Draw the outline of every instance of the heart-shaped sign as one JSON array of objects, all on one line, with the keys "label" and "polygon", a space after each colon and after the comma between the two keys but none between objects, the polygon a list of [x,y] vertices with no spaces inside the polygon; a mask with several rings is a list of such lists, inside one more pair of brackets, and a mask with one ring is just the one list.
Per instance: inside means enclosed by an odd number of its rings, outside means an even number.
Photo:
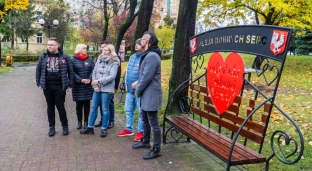
[{"label": "heart-shaped sign", "polygon": [[233,52],[228,55],[224,62],[222,55],[218,52],[214,52],[211,56],[209,60],[206,72],[206,79],[208,82],[208,90],[211,96],[213,102],[219,114],[225,112],[232,103],[236,96],[240,93],[243,83],[244,77],[243,79],[244,69],[244,63],[241,57],[238,53]]}]

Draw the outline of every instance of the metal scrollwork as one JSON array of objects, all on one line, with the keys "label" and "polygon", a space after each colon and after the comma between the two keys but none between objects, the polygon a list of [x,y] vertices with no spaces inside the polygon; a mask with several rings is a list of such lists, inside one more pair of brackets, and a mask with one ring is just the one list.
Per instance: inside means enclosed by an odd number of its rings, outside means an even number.
[{"label": "metal scrollwork", "polygon": [[[285,164],[294,164],[298,162],[301,158],[303,154],[304,148],[304,141],[302,133],[300,129],[296,123],[285,113],[278,107],[274,104],[274,106],[278,108],[284,116],[288,118],[289,121],[295,126],[296,130],[299,135],[299,140],[292,137],[286,132],[282,130],[278,130],[274,131],[270,138],[270,143],[273,153],[267,160],[269,161],[269,160],[275,156],[280,161]],[[293,147],[291,151],[286,152],[284,148],[286,146]],[[294,156],[296,155],[297,156],[289,160],[289,157]],[[278,149],[275,148],[278,147]],[[293,146],[288,146],[291,145]]]},{"label": "metal scrollwork", "polygon": [[197,69],[201,69],[203,65],[204,61],[204,57],[201,53],[201,55],[199,55],[195,57],[192,58],[192,63],[196,65],[193,67],[192,68],[193,72],[196,73]]},{"label": "metal scrollwork", "polygon": [[182,113],[186,114],[190,112],[191,102],[191,100],[187,95],[185,96],[182,95],[187,94],[188,89],[184,88],[181,92],[181,97],[179,101],[179,103],[180,109]]},{"label": "metal scrollwork", "polygon": [[178,130],[177,130],[174,126],[172,130],[171,128],[170,135],[177,143],[183,136],[183,133]]}]

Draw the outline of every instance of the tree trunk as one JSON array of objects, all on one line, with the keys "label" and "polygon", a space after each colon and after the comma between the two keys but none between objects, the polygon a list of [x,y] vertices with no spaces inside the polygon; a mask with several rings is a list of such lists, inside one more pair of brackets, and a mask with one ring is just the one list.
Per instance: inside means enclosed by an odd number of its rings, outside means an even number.
[{"label": "tree trunk", "polygon": [[28,52],[29,47],[28,36],[26,38],[26,49]]},{"label": "tree trunk", "polygon": [[102,37],[102,41],[106,40],[108,32],[108,30],[109,18],[107,10],[108,10],[107,7],[107,0],[104,0],[104,28]]},{"label": "tree trunk", "polygon": [[[191,66],[189,50],[189,38],[195,35],[195,28],[196,12],[197,8],[198,0],[180,0],[179,11],[176,30],[173,56],[171,77],[169,83],[169,98],[173,94],[174,90],[183,82],[189,79],[191,71]],[[187,95],[187,91],[183,92],[180,90],[175,93],[175,95],[168,105],[168,106],[172,113],[180,113],[179,102],[182,97]]]},{"label": "tree trunk", "polygon": [[135,13],[135,11],[137,4],[137,0],[130,0],[130,10],[126,19],[120,26],[118,31],[116,39],[116,43],[115,47],[116,49],[116,53],[118,54],[121,42],[125,33],[129,27],[130,27],[134,20],[137,15],[137,13]]},{"label": "tree trunk", "polygon": [[151,17],[152,15],[154,0],[142,0],[140,5],[138,17],[137,25],[136,29],[135,34],[132,45],[131,50],[132,53],[135,53],[135,41],[143,36],[144,32],[147,31],[148,31]]}]

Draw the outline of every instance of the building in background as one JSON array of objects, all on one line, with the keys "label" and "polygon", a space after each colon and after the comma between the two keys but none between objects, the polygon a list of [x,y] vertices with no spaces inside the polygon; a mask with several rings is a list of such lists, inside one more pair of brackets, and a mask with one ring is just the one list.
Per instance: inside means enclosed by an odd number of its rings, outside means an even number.
[{"label": "building in background", "polygon": [[155,27],[157,27],[163,25],[164,23],[163,19],[167,16],[169,16],[173,19],[175,24],[177,23],[178,14],[179,10],[179,6],[180,0],[155,0],[154,11],[154,15],[159,15],[156,20]]}]

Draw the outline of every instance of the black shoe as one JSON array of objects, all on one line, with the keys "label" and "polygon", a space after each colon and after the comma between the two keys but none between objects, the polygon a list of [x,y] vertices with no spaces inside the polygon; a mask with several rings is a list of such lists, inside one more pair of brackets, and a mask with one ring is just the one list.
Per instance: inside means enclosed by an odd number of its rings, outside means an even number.
[{"label": "black shoe", "polygon": [[145,143],[142,142],[144,141],[139,141],[141,142],[132,145],[133,150],[134,149],[145,148],[150,148],[150,146],[151,148],[150,143],[145,144]]},{"label": "black shoe", "polygon": [[110,122],[109,121],[108,126],[107,128],[110,129],[114,127],[114,122]]},{"label": "black shoe", "polygon": [[86,129],[80,131],[80,134],[94,134],[94,129],[92,128],[87,127]]},{"label": "black shoe", "polygon": [[102,122],[100,120],[97,125],[96,123],[94,126],[97,127],[101,127],[102,126]]},{"label": "black shoe", "polygon": [[81,129],[82,127],[82,122],[80,121],[78,121],[76,128],[77,129]]},{"label": "black shoe", "polygon": [[104,137],[106,137],[107,133],[107,129],[101,129],[101,134],[99,135],[103,138]]},{"label": "black shoe", "polygon": [[87,129],[88,125],[88,122],[84,122],[84,124],[83,129]]},{"label": "black shoe", "polygon": [[156,158],[160,156],[161,154],[160,153],[160,149],[158,148],[153,148],[151,151],[143,156],[143,159],[147,160]]},{"label": "black shoe", "polygon": [[68,126],[64,126],[66,127],[63,127],[63,132],[62,133],[64,136],[69,134]]},{"label": "black shoe", "polygon": [[50,127],[48,135],[49,136],[51,137],[55,135],[55,128],[54,127]]}]

